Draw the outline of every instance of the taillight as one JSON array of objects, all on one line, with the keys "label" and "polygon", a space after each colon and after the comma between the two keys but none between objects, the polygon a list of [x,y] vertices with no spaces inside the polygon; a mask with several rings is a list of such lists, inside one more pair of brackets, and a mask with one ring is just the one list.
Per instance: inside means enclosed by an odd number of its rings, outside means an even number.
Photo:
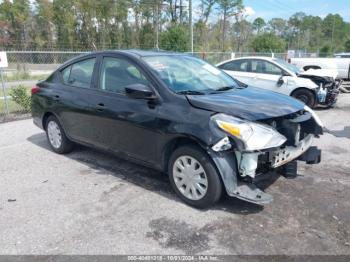
[{"label": "taillight", "polygon": [[33,88],[32,86],[31,93],[33,95],[39,92],[40,91],[40,87],[36,86],[34,86]]}]

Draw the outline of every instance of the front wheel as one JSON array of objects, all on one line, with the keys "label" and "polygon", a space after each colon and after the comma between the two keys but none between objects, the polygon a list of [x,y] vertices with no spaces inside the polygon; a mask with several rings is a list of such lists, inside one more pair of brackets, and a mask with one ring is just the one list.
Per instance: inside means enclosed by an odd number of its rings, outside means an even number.
[{"label": "front wheel", "polygon": [[300,89],[293,92],[292,96],[311,108],[314,108],[316,103],[316,101],[315,96],[313,92],[307,89]]},{"label": "front wheel", "polygon": [[183,201],[192,206],[199,208],[205,208],[209,207],[219,200],[222,192],[222,184],[218,173],[210,157],[201,149],[195,146],[190,145],[188,146],[182,146],[176,149],[172,155],[169,162],[169,169],[168,171],[171,185],[177,194]]}]

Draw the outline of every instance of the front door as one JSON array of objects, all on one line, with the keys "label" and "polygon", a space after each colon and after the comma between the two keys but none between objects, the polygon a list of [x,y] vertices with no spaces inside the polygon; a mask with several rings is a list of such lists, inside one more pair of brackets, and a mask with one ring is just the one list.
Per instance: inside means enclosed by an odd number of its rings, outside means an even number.
[{"label": "front door", "polygon": [[[273,91],[283,93],[288,93],[283,91],[288,91],[286,87],[287,87],[287,77],[283,77],[283,70],[279,67],[270,62],[263,60],[255,59],[251,61],[251,67],[250,69],[253,76],[253,86]],[[283,82],[278,83],[282,77]]]},{"label": "front door", "polygon": [[141,99],[135,99],[128,97],[125,93],[125,87],[132,84],[142,84],[150,86],[152,85],[140,68],[128,59],[121,56],[105,56],[101,58],[99,73],[97,79],[97,88],[94,95],[91,99],[92,105],[96,112],[94,124],[95,134],[95,140],[104,147],[113,151],[125,153],[129,156],[143,161],[152,162],[155,158],[155,144],[160,132],[156,130],[157,124],[158,107],[150,101]]}]

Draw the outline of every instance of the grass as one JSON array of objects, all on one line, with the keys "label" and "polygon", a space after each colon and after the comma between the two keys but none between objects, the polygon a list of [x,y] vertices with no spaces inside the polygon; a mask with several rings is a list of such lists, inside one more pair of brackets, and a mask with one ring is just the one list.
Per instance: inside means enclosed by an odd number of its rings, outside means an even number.
[{"label": "grass", "polygon": [[[9,97],[10,95],[10,90],[14,88],[17,88],[15,87],[9,87],[11,88],[6,88],[5,91],[6,96]],[[28,92],[29,95],[32,87],[33,86],[27,86],[23,85],[21,86],[25,86]],[[3,97],[4,95],[1,87],[0,92],[0,97]]]},{"label": "grass", "polygon": [[[8,104],[9,112],[10,114],[17,113],[26,113],[22,107],[13,101],[8,99]],[[5,102],[2,98],[0,101],[0,115],[1,115],[5,114],[6,110]]]},{"label": "grass", "polygon": [[[9,113],[12,114],[18,114],[29,113],[25,111],[23,107],[20,106],[20,105],[13,101],[10,95],[10,90],[17,87],[11,87],[13,88],[9,88],[5,89],[5,91],[7,98]],[[6,111],[6,107],[5,100],[2,98],[0,100],[0,115],[4,115]],[[31,87],[26,87],[28,95],[29,94],[30,94]],[[4,95],[1,89],[0,93],[0,97],[1,97],[5,96]]]}]

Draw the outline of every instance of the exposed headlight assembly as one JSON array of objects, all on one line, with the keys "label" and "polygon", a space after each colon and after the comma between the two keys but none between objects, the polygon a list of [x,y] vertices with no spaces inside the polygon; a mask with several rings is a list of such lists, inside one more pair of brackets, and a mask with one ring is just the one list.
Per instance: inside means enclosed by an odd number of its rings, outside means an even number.
[{"label": "exposed headlight assembly", "polygon": [[318,116],[311,108],[306,105],[304,106],[304,110],[310,113],[314,119],[317,124],[321,127],[325,127],[324,126],[321,120]]},{"label": "exposed headlight assembly", "polygon": [[261,150],[281,146],[287,139],[273,128],[267,125],[252,122],[244,120],[231,116],[223,114],[217,114],[212,117],[212,121],[214,121],[218,127],[229,135],[234,137],[240,140],[244,143],[246,151],[250,151]]}]

